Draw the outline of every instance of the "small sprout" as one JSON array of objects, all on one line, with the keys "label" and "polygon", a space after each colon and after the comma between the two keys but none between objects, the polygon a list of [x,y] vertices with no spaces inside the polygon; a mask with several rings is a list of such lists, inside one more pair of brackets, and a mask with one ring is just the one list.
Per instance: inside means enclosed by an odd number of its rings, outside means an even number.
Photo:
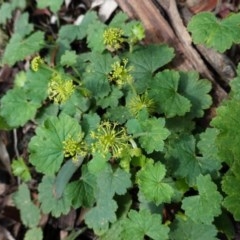
[{"label": "small sprout", "polygon": [[124,33],[122,29],[113,27],[111,27],[105,30],[103,35],[104,43],[107,49],[112,52],[116,51],[122,47],[122,44],[124,41],[123,35]]},{"label": "small sprout", "polygon": [[75,138],[69,137],[64,141],[63,142],[63,146],[64,156],[67,157],[72,157],[73,162],[74,161],[77,161],[78,158],[76,157],[81,156],[83,157],[87,155],[87,149],[86,145],[82,140],[83,136],[80,134],[79,138],[77,140],[73,139]]},{"label": "small sprout", "polygon": [[130,37],[130,41],[133,45],[134,44],[140,41],[145,38],[145,30],[142,24],[140,23],[138,23],[134,25],[132,29],[132,36]]},{"label": "small sprout", "polygon": [[146,109],[148,113],[152,114],[155,110],[155,105],[154,101],[150,98],[148,97],[148,93],[145,93],[141,95],[136,95],[132,97],[127,105],[127,106],[129,110],[132,114],[132,115],[137,116],[140,111],[144,109]]},{"label": "small sprout", "polygon": [[112,152],[111,153],[114,158],[118,158],[122,156],[123,151],[130,147],[129,146],[128,142],[129,140],[129,136],[127,134],[126,129],[123,127],[117,129],[118,124],[116,123],[111,124],[111,123],[107,121],[103,121],[99,126],[95,132],[91,132],[91,137],[95,140],[96,140],[92,145],[92,151],[95,152],[99,152],[103,155],[105,156],[108,152]]},{"label": "small sprout", "polygon": [[33,58],[31,62],[31,69],[36,72],[38,71],[40,66],[44,63],[43,59],[39,56],[37,56]]},{"label": "small sprout", "polygon": [[52,77],[48,86],[48,92],[49,98],[55,102],[55,103],[60,104],[65,102],[70,98],[73,93],[75,89],[75,87],[72,80],[66,80],[62,79],[62,76],[58,73],[54,73]]},{"label": "small sprout", "polygon": [[128,60],[127,59],[123,59],[122,62],[118,61],[114,63],[111,65],[112,69],[108,76],[109,81],[114,82],[119,86],[121,87],[126,84],[131,84],[133,80],[133,78],[131,74],[129,73],[133,70],[133,66],[127,67]]}]

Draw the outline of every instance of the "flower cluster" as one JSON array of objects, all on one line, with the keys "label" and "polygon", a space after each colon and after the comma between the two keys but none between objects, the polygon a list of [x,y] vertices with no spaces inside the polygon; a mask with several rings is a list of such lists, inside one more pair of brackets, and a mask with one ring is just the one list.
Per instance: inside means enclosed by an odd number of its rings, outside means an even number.
[{"label": "flower cluster", "polygon": [[109,81],[115,82],[120,87],[128,83],[131,84],[133,80],[133,78],[131,74],[129,73],[133,70],[133,66],[127,67],[128,60],[127,59],[123,59],[121,62],[119,61],[116,62],[111,65],[112,70],[111,71],[108,76]]},{"label": "flower cluster", "polygon": [[72,160],[77,162],[78,156],[82,156],[82,157],[86,156],[87,152],[87,148],[85,143],[82,140],[82,136],[81,133],[79,137],[76,141],[74,138],[70,137],[69,137],[64,141],[63,142],[63,146],[64,156],[67,157],[72,157]]},{"label": "flower cluster", "polygon": [[113,52],[121,48],[122,44],[124,40],[123,35],[124,33],[122,29],[113,27],[111,27],[105,30],[103,35],[104,43],[106,47],[109,51]]},{"label": "flower cluster", "polygon": [[149,112],[147,113],[153,113],[155,110],[155,105],[154,101],[150,98],[148,97],[148,93],[145,93],[141,95],[136,95],[131,98],[128,103],[127,106],[129,110],[132,114],[132,115],[137,116],[140,111],[144,109],[145,109]]},{"label": "flower cluster", "polygon": [[128,142],[129,140],[129,136],[128,136],[125,128],[121,127],[122,128],[117,128],[118,124],[116,123],[111,124],[111,123],[107,121],[103,121],[99,126],[95,132],[91,132],[91,136],[95,141],[92,145],[92,149],[93,153],[95,152],[99,152],[104,155],[105,155],[110,152],[114,158],[118,158],[122,156],[123,151],[127,149],[129,146]]},{"label": "flower cluster", "polygon": [[31,69],[36,72],[38,71],[40,66],[44,63],[43,59],[39,56],[37,56],[33,58],[31,62]]},{"label": "flower cluster", "polygon": [[50,99],[59,104],[66,102],[70,97],[73,93],[75,89],[75,87],[72,80],[66,80],[62,78],[61,74],[57,73],[53,73],[53,75],[49,83],[48,88],[48,94]]}]

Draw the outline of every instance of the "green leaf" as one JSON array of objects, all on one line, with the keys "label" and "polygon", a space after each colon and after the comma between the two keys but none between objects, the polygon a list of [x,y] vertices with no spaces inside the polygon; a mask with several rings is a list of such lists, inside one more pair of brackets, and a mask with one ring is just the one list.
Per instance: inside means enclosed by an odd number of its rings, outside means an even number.
[{"label": "green leaf", "polygon": [[92,207],[95,201],[95,197],[94,195],[96,187],[96,177],[91,173],[89,171],[86,165],[85,164],[82,168],[82,174],[79,180],[73,182],[69,184],[68,189],[68,195],[72,195],[72,206],[77,209],[78,208],[82,206],[85,207]]},{"label": "green leaf", "polygon": [[24,87],[24,92],[26,92],[27,96],[35,102],[39,102],[40,103],[46,99],[48,95],[47,91],[48,87],[48,84],[52,74],[53,73],[49,70],[41,68],[36,72],[31,71],[27,71],[26,76],[27,79],[26,80]]},{"label": "green leaf", "polygon": [[103,109],[109,107],[114,108],[118,106],[119,100],[123,95],[123,93],[118,87],[114,87],[113,85],[112,90],[109,95],[104,98],[99,100],[97,104],[103,108]]},{"label": "green leaf", "polygon": [[4,4],[3,2],[0,8],[0,24],[5,24],[7,20],[11,18],[12,12],[13,8],[12,10],[12,5],[10,3],[6,2]]},{"label": "green leaf", "polygon": [[24,240],[33,240],[31,239],[38,240],[43,240],[43,233],[41,228],[31,228],[33,229],[29,229],[26,233],[24,237]]},{"label": "green leaf", "polygon": [[113,197],[115,193],[119,195],[122,195],[126,193],[127,189],[127,188],[131,187],[132,183],[130,178],[131,176],[129,173],[119,168],[113,171],[111,167],[108,164],[107,167],[102,171],[98,173],[97,174],[98,191],[97,191],[96,195],[98,199],[102,198],[103,197],[107,197],[111,198]]},{"label": "green leaf", "polygon": [[61,56],[61,58],[60,62],[62,66],[67,66],[67,67],[76,65],[77,61],[77,56],[75,51],[72,51],[66,50],[64,54],[64,55]]},{"label": "green leaf", "polygon": [[20,88],[13,88],[15,89],[8,90],[8,92],[2,97],[1,102],[0,115],[6,120],[7,124],[11,127],[16,127],[23,126],[26,122],[34,117],[38,108],[40,107],[40,103],[37,103],[29,99],[26,93]]},{"label": "green leaf", "polygon": [[132,74],[135,80],[134,84],[138,92],[138,93],[142,93],[150,86],[153,75],[156,70],[170,62],[173,59],[174,55],[173,49],[168,47],[167,45],[149,45],[145,47],[142,47],[136,50],[128,55],[129,60],[129,64],[134,66],[133,72]]},{"label": "green leaf", "polygon": [[115,194],[121,195],[125,194],[127,190],[132,184],[130,178],[130,174],[119,168],[113,171],[110,165],[106,165],[106,167],[101,171],[96,173],[97,188],[95,195],[97,202],[96,207],[92,208],[86,215],[85,221],[89,227],[93,228],[95,233],[101,233],[106,231],[109,227],[109,223],[113,223],[116,219],[116,215],[117,205],[116,201],[112,199]]},{"label": "green leaf", "polygon": [[23,37],[29,34],[33,31],[33,24],[30,24],[29,21],[29,15],[28,13],[24,13],[21,15],[20,16],[16,22],[15,20],[14,29],[14,33],[16,33],[22,36]]},{"label": "green leaf", "polygon": [[109,227],[109,223],[112,223],[116,221],[116,215],[115,213],[118,207],[116,203],[113,199],[104,198],[100,198],[97,202],[97,205],[93,208],[91,208],[89,212],[85,215],[85,222],[88,226],[89,227],[93,229],[96,234],[100,235],[105,232],[108,228]]},{"label": "green leaf", "polygon": [[240,86],[240,65],[239,63],[236,70],[237,72],[237,76],[233,79],[232,79],[230,83],[231,89],[230,95],[232,99],[233,98],[239,100],[240,100],[240,94],[239,90]]},{"label": "green leaf", "polygon": [[78,118],[78,119],[82,117],[80,116],[89,109],[90,103],[89,99],[88,98],[83,96],[80,91],[76,90],[75,90],[73,94],[70,97],[65,103],[61,104],[61,112],[73,117]]},{"label": "green leaf", "polygon": [[198,156],[201,154],[197,154],[196,145],[196,140],[192,135],[188,135],[184,134],[178,137],[172,142],[170,142],[170,146],[168,146],[168,154],[171,155],[167,157],[172,169],[173,173],[176,177],[186,178],[186,182],[191,186],[194,186],[196,182],[196,178],[201,174],[205,174],[214,172],[220,169],[220,162],[216,152],[216,148],[214,149],[214,133],[212,137],[211,135],[213,133],[206,133],[205,135],[201,135],[201,138],[205,138],[207,136],[211,137],[208,142],[202,142],[201,140],[200,147],[202,151],[202,146],[201,144],[205,145],[209,144],[210,149],[213,143],[212,151],[210,153],[204,150],[202,152],[202,156]]},{"label": "green leaf", "polygon": [[240,30],[239,26],[240,22],[240,14],[231,14],[222,20],[218,20],[214,14],[215,13],[205,12],[204,13],[200,13],[192,17],[192,18],[188,25],[188,30],[192,33],[193,41],[197,44],[204,44],[210,48],[214,48],[220,52],[223,52],[230,48],[234,43],[240,43]]},{"label": "green leaf", "polygon": [[106,26],[106,25],[99,21],[96,21],[90,25],[89,26],[87,32],[87,42],[88,46],[92,51],[102,53],[105,49],[104,41],[103,37]]},{"label": "green leaf", "polygon": [[12,164],[11,165],[12,171],[15,176],[19,177],[22,181],[26,182],[30,180],[31,180],[31,175],[29,169],[25,163],[24,159],[20,157],[20,158],[16,159],[18,160],[13,160]]},{"label": "green leaf", "polygon": [[191,107],[190,111],[187,115],[187,117],[194,118],[198,118],[203,116],[204,114],[204,110],[209,108],[212,103],[212,101],[211,97],[209,93],[211,89],[211,85],[210,81],[203,79],[199,80],[199,76],[197,72],[180,72],[179,91],[182,95],[191,101]]},{"label": "green leaf", "polygon": [[152,201],[157,205],[161,204],[162,203],[170,203],[172,197],[174,192],[173,188],[168,184],[164,178],[166,174],[166,170],[164,165],[159,162],[158,162],[153,165],[152,164],[148,164],[138,172],[137,176],[137,180],[139,187],[140,190],[144,195],[147,200]]},{"label": "green leaf", "polygon": [[118,124],[122,124],[126,122],[131,116],[131,115],[127,107],[122,106],[118,106],[114,108],[111,108],[107,109],[107,111],[105,115],[105,117],[113,122],[115,122],[113,121],[120,123]]},{"label": "green leaf", "polygon": [[216,144],[218,148],[219,152],[219,156],[228,164],[231,165],[234,160],[235,160],[239,161],[240,157],[240,150],[239,146],[240,142],[240,121],[239,117],[240,111],[240,104],[239,100],[235,99],[233,99],[228,101],[222,106],[217,109],[217,116],[212,120],[211,125],[218,129],[219,133],[216,140]]},{"label": "green leaf", "polygon": [[86,37],[87,35],[87,31],[89,26],[95,22],[96,22],[98,18],[96,12],[92,11],[88,11],[85,15],[82,21],[79,25],[76,25],[68,24],[61,27],[59,33],[59,37],[58,41],[62,42],[68,45],[73,41],[76,39],[80,40]]},{"label": "green leaf", "polygon": [[44,124],[36,129],[36,135],[31,140],[29,144],[30,158],[30,162],[35,166],[37,171],[48,175],[52,175],[59,170],[64,158],[63,145],[63,141],[69,137],[78,138],[79,134],[81,134],[81,128],[76,119],[74,119],[62,113],[59,117],[51,116],[46,120],[45,120]]},{"label": "green leaf", "polygon": [[100,153],[95,153],[93,156],[93,158],[91,160],[88,164],[88,168],[89,170],[92,174],[96,174],[100,172],[106,168],[107,166],[107,162],[111,156],[109,153],[109,156],[104,156]]},{"label": "green leaf", "polygon": [[91,131],[93,131],[97,128],[99,124],[101,119],[97,113],[87,113],[89,114],[84,114],[82,120],[81,125],[83,130],[85,134],[84,139],[87,143],[91,143],[92,141],[92,139],[90,135],[91,133]]},{"label": "green leaf", "polygon": [[24,39],[23,39],[21,35],[17,33],[13,34],[5,50],[3,58],[3,63],[9,64],[10,66],[14,65],[17,61],[23,60],[24,58],[37,52],[43,47],[44,41],[44,33],[39,31],[37,31]]},{"label": "green leaf", "polygon": [[26,0],[12,0],[11,3],[13,9],[17,8],[24,9],[26,6]]},{"label": "green leaf", "polygon": [[39,195],[39,200],[41,204],[41,208],[42,212],[46,214],[51,213],[53,217],[58,217],[62,214],[66,214],[70,211],[72,199],[71,198],[67,193],[67,187],[63,194],[60,198],[57,198],[54,189],[55,191],[55,179],[54,177],[44,176],[41,183],[40,183],[38,187]]},{"label": "green leaf", "polygon": [[184,216],[177,215],[175,220],[174,221],[171,226],[170,239],[173,240],[180,240],[184,239],[189,240],[217,240],[216,236],[217,234],[217,230],[215,226],[211,224],[208,224],[196,222],[192,221],[191,219]]},{"label": "green leaf", "polygon": [[199,175],[197,178],[197,188],[199,193],[200,194],[195,196],[185,197],[182,202],[182,209],[185,210],[185,214],[194,221],[206,224],[210,224],[213,222],[214,218],[215,217],[221,214],[221,206],[222,198],[221,194],[217,191],[217,186],[212,181],[210,175],[202,176],[204,175]]},{"label": "green leaf", "polygon": [[1,2],[0,11],[0,24],[5,24],[8,19],[11,19],[12,15],[12,12],[17,8],[24,9],[26,6],[26,1],[24,0],[12,0],[10,3],[6,2]]},{"label": "green leaf", "polygon": [[123,239],[119,237],[121,236],[123,229],[123,221],[125,220],[121,219],[117,221],[112,224],[110,229],[101,236],[100,237],[99,239],[102,240],[110,240],[108,239],[115,240],[123,240]]},{"label": "green leaf", "polygon": [[108,74],[110,73],[111,69],[111,65],[113,61],[111,55],[109,54],[101,54],[93,53],[90,59],[91,63],[85,74],[84,72],[83,79],[84,86],[91,91],[92,95],[97,99],[102,98],[108,95],[110,91],[110,86],[108,78]]},{"label": "green leaf", "polygon": [[191,102],[185,97],[178,92],[180,78],[180,74],[177,72],[173,70],[164,70],[164,71],[157,73],[153,80],[151,85],[151,89],[149,91],[149,96],[153,99],[157,106],[158,111],[163,113],[169,118],[176,116],[182,116],[186,114],[188,112],[190,112],[191,106]]},{"label": "green leaf", "polygon": [[240,176],[239,172],[240,168],[238,163],[236,169],[236,164],[235,167],[234,172],[228,173],[223,177],[222,183],[222,187],[223,191],[228,195],[224,198],[223,205],[228,211],[232,213],[235,220],[238,221],[240,220],[240,208],[239,204],[240,190]]},{"label": "green leaf", "polygon": [[127,240],[140,240],[144,239],[144,236],[147,236],[154,240],[163,240],[168,239],[168,235],[169,229],[167,226],[161,224],[161,216],[158,214],[151,214],[149,211],[145,210],[138,212],[134,210],[131,210],[128,215],[128,218],[124,220],[123,224],[123,228],[124,230],[122,239]]},{"label": "green leaf", "polygon": [[204,168],[208,169],[209,173],[210,173],[214,171],[220,170],[221,166],[221,159],[219,158],[217,145],[216,144],[216,139],[219,133],[220,132],[216,129],[214,128],[207,128],[204,132],[200,134],[200,140],[197,144],[197,147],[205,160],[204,162],[206,167]]},{"label": "green leaf", "polygon": [[164,145],[164,140],[166,140],[170,133],[164,126],[166,121],[162,118],[157,118],[153,117],[146,120],[140,121],[136,119],[130,119],[127,123],[127,129],[130,134],[133,134],[133,137],[138,137],[139,139],[140,145],[145,149],[147,153],[151,153],[154,151],[163,151]]},{"label": "green leaf", "polygon": [[21,219],[24,225],[28,227],[32,228],[37,226],[40,220],[40,211],[38,207],[34,205],[32,201],[31,202],[30,192],[26,184],[25,185],[24,183],[19,186],[18,191],[14,194],[13,199],[13,200],[16,205],[19,210],[20,208]]},{"label": "green leaf", "polygon": [[63,5],[64,0],[56,0],[52,1],[44,0],[38,0],[37,3],[38,8],[44,8],[48,7],[52,10],[51,11],[55,13],[60,10],[62,3]]},{"label": "green leaf", "polygon": [[77,162],[73,162],[72,159],[70,159],[63,164],[61,168],[57,174],[55,181],[55,196],[59,199],[62,195],[66,187],[70,180],[83,162],[83,157],[78,157],[77,160]]}]

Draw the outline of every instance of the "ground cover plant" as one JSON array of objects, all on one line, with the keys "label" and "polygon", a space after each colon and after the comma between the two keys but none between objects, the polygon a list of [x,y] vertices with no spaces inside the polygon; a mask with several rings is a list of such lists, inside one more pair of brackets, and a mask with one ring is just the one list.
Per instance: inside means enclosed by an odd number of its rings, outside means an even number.
[{"label": "ground cover plant", "polygon": [[[166,45],[142,45],[145,34],[144,28],[139,21],[130,21],[126,15],[120,11],[107,23],[101,22],[95,11],[88,11],[79,25],[68,24],[60,26],[58,34],[51,36],[38,29],[29,19],[25,0],[2,4],[0,11],[0,22],[3,26],[16,8],[21,9],[21,13],[13,28],[14,32],[6,45],[1,63],[13,66],[21,62],[26,65],[16,75],[12,88],[3,95],[0,101],[0,128],[6,130],[20,129],[27,125],[32,129],[32,136],[28,142],[28,154],[15,158],[12,163],[12,171],[21,181],[13,197],[13,202],[19,210],[22,222],[25,227],[24,239],[44,239],[44,226],[40,225],[43,214],[56,218],[66,215],[73,209],[81,213],[82,219],[78,225],[66,230],[72,233],[65,240],[76,239],[87,231],[91,231],[96,238],[101,240],[180,239],[232,239],[234,235],[234,221],[240,221],[239,191],[240,187],[240,137],[239,104],[240,68],[238,66],[237,75],[230,83],[231,89],[229,96],[218,108],[215,116],[207,126],[199,124],[198,119],[203,118],[206,111],[212,104],[211,92],[212,88],[210,81],[201,78],[197,72],[182,72],[170,68],[170,64],[174,57],[174,49]],[[240,14],[234,14],[220,21],[211,13],[203,13],[194,16],[188,26],[194,41],[223,52],[240,41]],[[49,6],[52,12],[58,12],[63,1],[38,1],[39,8]],[[31,188],[34,179],[38,181],[36,189]],[[79,49],[74,46],[77,41]]]}]

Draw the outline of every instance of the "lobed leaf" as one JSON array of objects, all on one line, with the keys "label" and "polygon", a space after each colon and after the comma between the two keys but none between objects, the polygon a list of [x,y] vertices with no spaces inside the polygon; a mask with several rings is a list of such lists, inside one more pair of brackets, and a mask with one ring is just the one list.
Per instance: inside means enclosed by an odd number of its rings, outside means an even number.
[{"label": "lobed leaf", "polygon": [[148,164],[137,173],[137,180],[139,187],[140,190],[144,195],[146,199],[153,202],[157,205],[161,204],[162,203],[168,203],[170,202],[174,192],[173,188],[167,183],[166,182],[164,178],[166,173],[166,170],[164,165],[159,162],[158,162],[153,165],[152,164]]},{"label": "lobed leaf", "polygon": [[189,218],[188,217],[184,217],[177,215],[176,219],[173,222],[171,226],[170,239],[171,240],[187,239],[188,240],[203,240],[201,239],[208,240],[217,240],[218,238],[216,237],[217,233],[217,230],[215,226],[211,224],[207,224],[203,223],[195,222]]},{"label": "lobed leaf", "polygon": [[14,192],[13,200],[16,205],[19,210],[20,208],[21,219],[24,225],[28,227],[32,228],[37,226],[40,220],[40,212],[39,208],[35,205],[34,205],[32,201],[31,202],[30,192],[26,184],[25,185],[24,183],[20,185],[17,192],[15,194]]},{"label": "lobed leaf", "polygon": [[240,22],[240,14],[233,14],[228,16],[222,20],[217,19],[213,13],[208,12],[204,12],[196,15],[192,18],[188,25],[188,30],[192,33],[193,41],[197,44],[205,44],[207,47],[214,48],[220,52],[223,52],[230,48],[234,43],[240,43],[240,30],[239,26]]},{"label": "lobed leaf", "polygon": [[59,198],[57,198],[57,197],[54,190],[55,186],[55,178],[53,177],[47,176],[45,175],[42,180],[38,187],[39,195],[39,200],[41,204],[41,208],[42,212],[46,214],[51,213],[53,217],[58,217],[62,214],[66,214],[70,211],[72,199],[68,194],[67,196],[67,190],[64,191],[63,195]]},{"label": "lobed leaf", "polygon": [[222,198],[221,194],[217,191],[217,186],[212,181],[210,175],[202,176],[204,175],[199,175],[197,178],[197,182],[196,184],[198,189],[199,195],[187,197],[184,198],[182,202],[182,209],[186,210],[185,211],[185,214],[195,222],[199,222],[205,224],[211,224],[216,216],[219,216],[221,213],[221,206]]},{"label": "lobed leaf", "polygon": [[51,116],[44,121],[43,125],[39,126],[36,130],[36,136],[33,137],[29,143],[30,161],[36,168],[36,170],[47,175],[53,175],[59,170],[64,158],[63,146],[63,142],[67,137],[71,137],[76,138],[81,134],[81,128],[77,120],[65,114],[61,114],[59,117]]},{"label": "lobed leaf", "polygon": [[142,93],[149,87],[153,88],[152,87],[152,81],[154,73],[156,70],[170,62],[173,59],[174,55],[173,49],[169,47],[166,45],[148,45],[148,46],[137,49],[131,53],[126,56],[129,58],[129,64],[134,66],[133,72],[132,74],[135,80],[134,84],[138,92],[138,93]]},{"label": "lobed leaf", "polygon": [[40,31],[37,31],[32,34],[26,38],[24,40],[23,38],[20,34],[16,33],[13,34],[7,46],[6,47],[3,57],[3,63],[13,66],[16,62],[24,59],[24,58],[37,52],[43,47],[44,41],[44,33]]},{"label": "lobed leaf", "polygon": [[168,239],[168,235],[169,229],[166,225],[162,225],[161,222],[161,216],[158,214],[152,214],[148,211],[147,210],[143,210],[138,212],[134,210],[131,210],[128,214],[128,218],[123,220],[123,228],[122,239],[127,240],[137,240],[144,239],[144,236],[147,236],[154,240],[163,240]]},{"label": "lobed leaf", "polygon": [[164,113],[165,114],[167,118],[169,118],[177,116],[182,116],[186,114],[186,113],[191,111],[190,110],[192,105],[189,99],[184,96],[180,93],[178,89],[179,87],[180,75],[177,71],[171,70],[164,70],[164,71],[157,73],[153,80],[151,84],[151,88],[149,91],[149,96],[153,99],[157,106],[157,110]]}]

